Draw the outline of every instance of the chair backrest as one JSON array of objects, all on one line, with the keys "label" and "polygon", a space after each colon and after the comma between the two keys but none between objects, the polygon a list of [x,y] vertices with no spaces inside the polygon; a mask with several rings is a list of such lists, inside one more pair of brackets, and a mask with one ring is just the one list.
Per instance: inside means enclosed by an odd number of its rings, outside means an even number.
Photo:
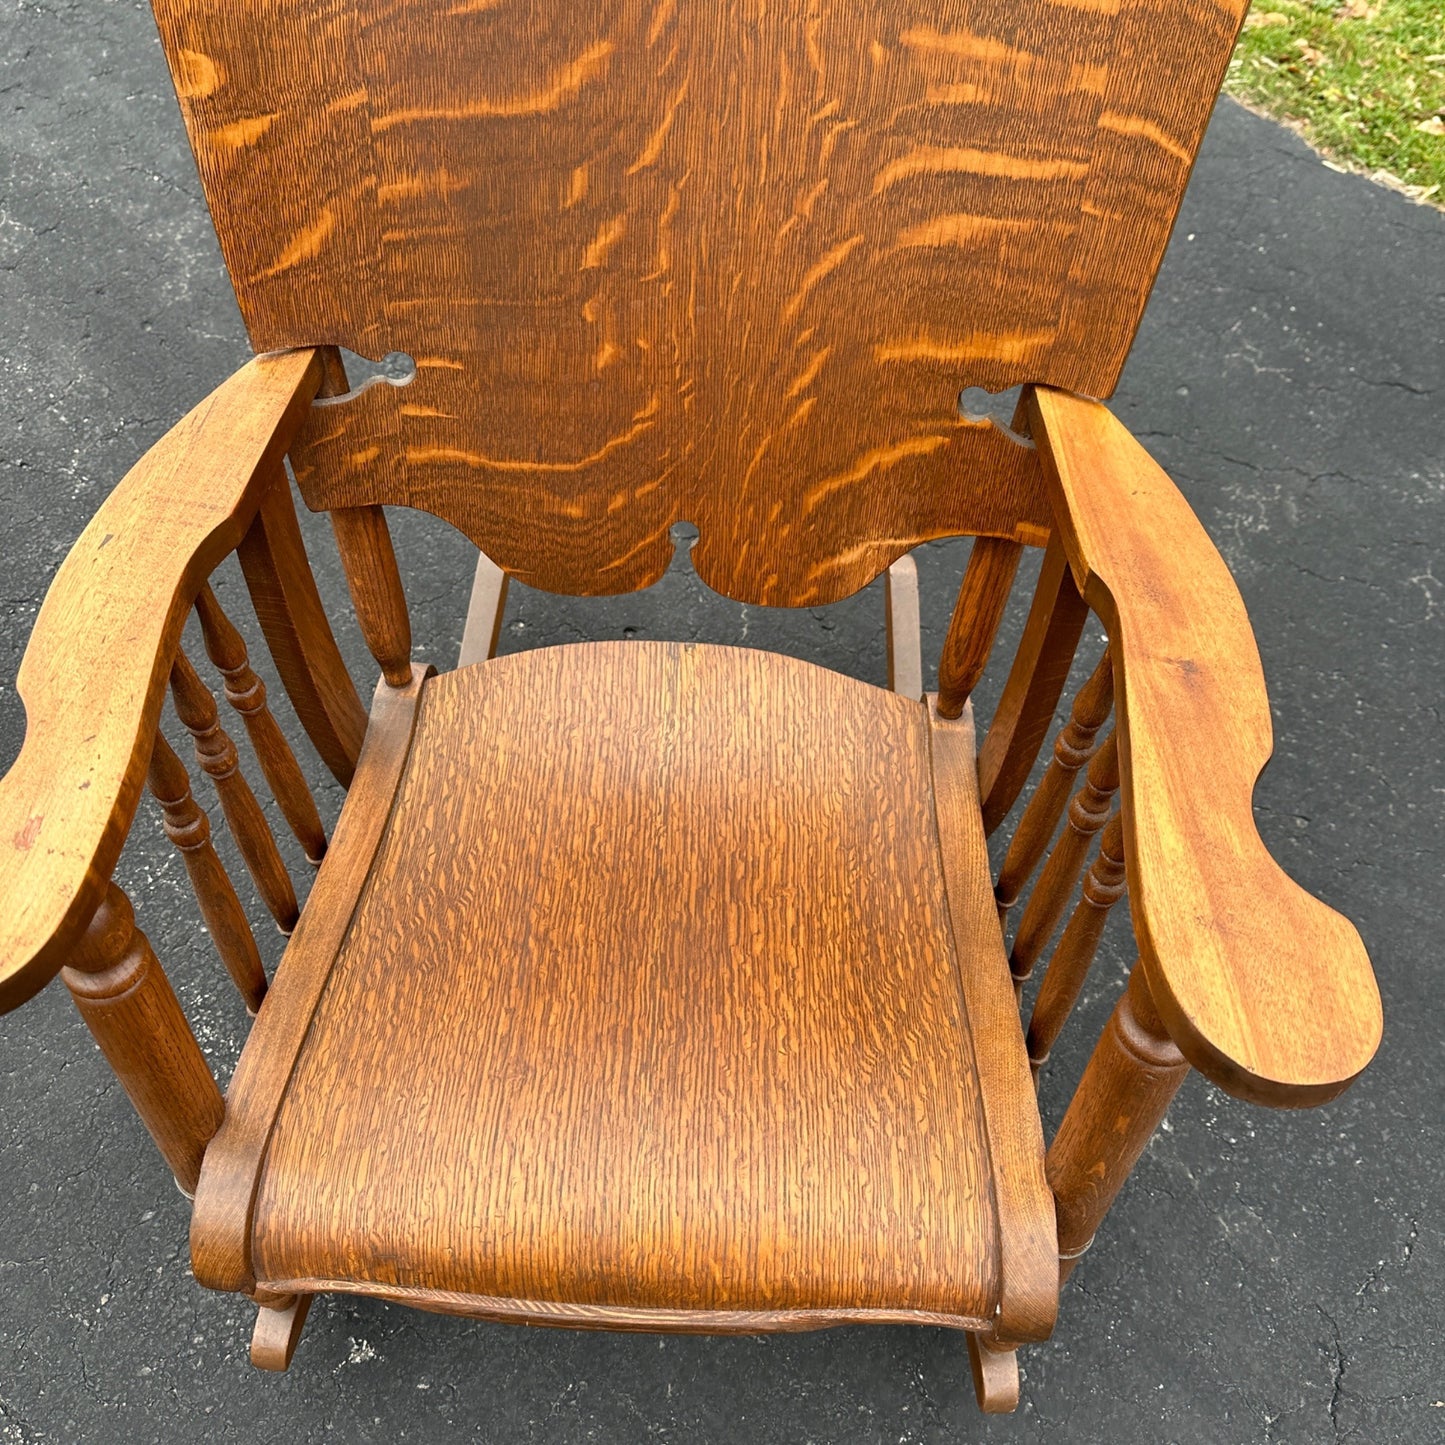
[{"label": "chair backrest", "polygon": [[154,0],[164,43],[239,303],[257,350],[335,343],[372,358],[403,351],[417,366],[409,386],[378,384],[319,409],[292,461],[311,507],[389,503],[425,508],[457,525],[516,577],[551,590],[598,594],[647,586],[667,566],[675,520],[698,524],[694,564],[711,586],[739,599],[797,606],[847,595],[925,537],[968,532],[1040,541],[1049,518],[1033,454],[995,427],[960,415],[960,390],[1038,382],[1102,397],[1112,392],[1145,303],[1247,0],[428,0]]}]

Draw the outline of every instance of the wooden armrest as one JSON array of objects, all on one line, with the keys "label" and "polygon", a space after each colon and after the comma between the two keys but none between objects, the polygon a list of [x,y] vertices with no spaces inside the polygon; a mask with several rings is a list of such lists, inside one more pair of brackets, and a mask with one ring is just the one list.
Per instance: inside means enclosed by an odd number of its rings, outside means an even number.
[{"label": "wooden armrest", "polygon": [[106,499],[58,570],[40,611],[16,681],[28,717],[25,739],[16,763],[0,782],[0,1013],[25,1002],[57,973],[105,893],[143,786],[173,655],[196,593],[213,568],[240,542],[267,486],[283,476],[282,459],[321,381],[319,352],[306,350],[255,358],[217,389],[154,445]]},{"label": "wooden armrest", "polygon": [[1381,1038],[1382,1016],[1376,981],[1359,935],[1348,921],[1295,884],[1268,854],[1255,829],[1251,794],[1272,749],[1271,721],[1260,660],[1241,596],[1223,560],[1175,485],[1104,405],[1040,387],[1031,393],[1030,413],[1064,546],[1081,593],[1103,619],[1114,645],[1127,874],[1133,924],[1148,982],[1164,1023],[1188,1061],[1229,1092],[1260,1103],[1294,1106],[1320,1103],[1340,1093],[1371,1059]]}]

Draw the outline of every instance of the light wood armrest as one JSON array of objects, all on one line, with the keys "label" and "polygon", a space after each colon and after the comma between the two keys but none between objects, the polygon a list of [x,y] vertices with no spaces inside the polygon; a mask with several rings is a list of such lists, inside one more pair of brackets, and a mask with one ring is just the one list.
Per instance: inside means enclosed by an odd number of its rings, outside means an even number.
[{"label": "light wood armrest", "polygon": [[40,611],[16,681],[28,717],[25,740],[15,764],[0,782],[0,1013],[25,1002],[57,973],[105,893],[143,786],[173,654],[196,592],[214,567],[240,542],[267,486],[283,475],[282,459],[320,383],[319,353],[306,350],[255,358],[211,394],[153,446],[106,499],[59,569]]},{"label": "light wood armrest", "polygon": [[1129,897],[1141,959],[1163,1023],[1190,1063],[1231,1093],[1263,1104],[1296,1106],[1322,1102],[1340,1093],[1372,1058],[1381,1037],[1382,1009],[1371,965],[1355,927],[1293,882],[1264,849],[1251,810],[1255,783],[1272,750],[1271,720],[1259,655],[1239,590],[1202,526],[1167,475],[1102,404],[1040,387],[1030,396],[1031,419],[1065,549],[1080,591],[1105,622],[1116,653],[1116,695]]}]

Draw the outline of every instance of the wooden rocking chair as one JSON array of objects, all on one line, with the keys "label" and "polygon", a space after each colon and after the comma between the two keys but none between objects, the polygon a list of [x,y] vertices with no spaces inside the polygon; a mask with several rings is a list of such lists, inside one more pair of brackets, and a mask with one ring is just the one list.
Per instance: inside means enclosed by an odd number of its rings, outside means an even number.
[{"label": "wooden rocking chair", "polygon": [[[964,1329],[985,1410],[1017,1401],[1016,1346],[1050,1335],[1060,1290],[1191,1065],[1240,1098],[1288,1107],[1330,1100],[1371,1060],[1382,1024],[1373,974],[1354,927],[1287,879],[1257,839],[1250,794],[1272,743],[1261,665],[1237,589],[1181,494],[1104,406],[1140,319],[1246,0],[908,0],[904,3],[494,0],[154,0],[162,38],[255,357],[167,434],[113,492],[60,567],[19,673],[29,730],[0,792],[0,1008],[16,1008],[59,973],[193,1206],[194,1275],[260,1305],[252,1359],[284,1370],[314,1295],[345,1291],[493,1320],[620,1329],[759,1332],[881,1320]],[[461,529],[506,575],[548,590],[595,595],[648,587],[668,565],[674,523],[695,523],[698,575],[734,600],[809,607],[851,595],[928,538],[976,536],[931,697],[884,690],[757,650],[637,642],[560,646],[488,660],[500,588],[478,586],[470,664],[442,676],[418,664],[383,505],[423,508]],[[187,865],[207,928],[256,1020],[224,1101],[113,870],[147,784]],[[1033,1088],[1126,883],[1139,960],[1046,1151]],[[274,667],[314,748],[349,794],[329,840],[241,640],[206,579],[236,551]],[[285,458],[307,507],[330,512],[361,630],[382,672],[368,713],[342,663],[302,546]],[[168,690],[266,907],[291,939],[270,983],[183,763],[158,728]],[[303,910],[183,629],[190,612],[284,817],[319,870]],[[970,704],[1026,546],[1045,549],[1022,640],[979,748]],[[991,879],[985,842],[1023,797],[1093,609],[1108,635]],[[961,413],[961,389],[1024,387],[1012,430]],[[409,358],[410,373],[350,389],[339,351]],[[1026,1026],[1016,997],[1062,924]],[[898,625],[894,675],[917,677],[917,633]]]}]

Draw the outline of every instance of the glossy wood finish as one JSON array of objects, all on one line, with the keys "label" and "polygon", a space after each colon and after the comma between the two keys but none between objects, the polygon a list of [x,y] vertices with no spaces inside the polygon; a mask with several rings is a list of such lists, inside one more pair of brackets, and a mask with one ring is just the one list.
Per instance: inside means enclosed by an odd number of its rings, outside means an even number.
[{"label": "glossy wood finish", "polygon": [[457,666],[468,666],[495,656],[500,636],[509,582],[507,575],[484,552],[479,552],[474,574]]},{"label": "glossy wood finish", "polygon": [[974,542],[943,647],[938,669],[939,685],[937,710],[943,718],[957,718],[986,667],[1023,550],[1021,542],[980,536]]},{"label": "glossy wood finish", "polygon": [[984,829],[990,836],[1006,817],[1025,786],[1064,689],[1089,610],[1076,589],[1062,544],[1055,535],[1047,545],[1025,629],[979,754],[979,781]]},{"label": "glossy wood finish", "polygon": [[1100,835],[1098,852],[1086,875],[1079,900],[1047,968],[1036,998],[1027,1034],[1027,1049],[1035,1078],[1046,1059],[1072,1010],[1094,958],[1109,912],[1126,893],[1122,819],[1116,812]]},{"label": "glossy wood finish", "polygon": [[378,505],[339,509],[331,513],[331,521],[363,635],[388,684],[404,689],[411,682],[411,628],[402,583],[384,513]]},{"label": "glossy wood finish", "polygon": [[267,981],[252,931],[229,877],[213,847],[209,819],[193,798],[185,766],[162,734],[157,733],[148,778],[150,790],[162,809],[166,834],[181,853],[207,930],[231,977],[252,1015],[258,1011],[266,993]]},{"label": "glossy wood finish", "polygon": [[[977,964],[962,971],[973,1068],[979,1077],[995,1199],[1002,1220],[1008,1221],[999,1238],[1000,1300],[988,1334],[1012,1342],[1045,1338],[1053,1325],[1056,1286],[1055,1221],[1047,1190],[1039,1186],[1038,1161],[1044,1144],[1036,1108],[1025,1107],[1014,1089],[1023,1058],[1016,999],[1003,953],[988,881],[987,844],[982,832],[977,790],[976,749],[971,706],[956,721],[940,716],[936,697],[928,701],[935,809],[956,954]],[[996,1372],[987,1379],[996,1395]]]},{"label": "glossy wood finish", "polygon": [[[1001,1304],[1029,1336],[1048,1332],[1056,1293],[1051,1212],[1036,1114],[1014,1010],[977,819],[971,724],[940,746],[922,706],[792,660],[746,650],[612,643],[513,655],[428,682],[401,782],[356,910],[321,911],[333,952],[306,943],[309,907],[233,1084],[227,1124],[208,1158],[192,1234],[198,1278],[233,1288],[248,1277],[273,1289],[354,1287],[443,1308],[562,1321],[717,1326],[750,1313],[754,1329],[894,1317],[988,1327]],[[316,888],[348,860],[349,802]],[[991,1176],[1015,1171],[997,1204]]]},{"label": "glossy wood finish", "polygon": [[1238,589],[1208,536],[1168,477],[1103,405],[1041,389],[1032,394],[1033,435],[1046,462],[1063,538],[1077,583],[1107,625],[1114,652],[1125,844],[1134,930],[1151,990],[1170,1033],[1193,1064],[1223,1088],[1257,1102],[1300,1106],[1334,1097],[1363,1069],[1378,1047],[1382,1025],[1379,995],[1367,955],[1353,925],[1288,879],[1257,836],[1251,801],[1256,779],[1272,749],[1271,722],[1259,656]]},{"label": "glossy wood finish", "polygon": [[1002,923],[1014,905],[1052,840],[1069,799],[1075,777],[1094,755],[1098,732],[1107,720],[1113,703],[1112,659],[1107,648],[1097,667],[1073,700],[1068,723],[1059,733],[1048,768],[1018,821],[994,889]]},{"label": "glossy wood finish", "polygon": [[1161,1120],[1188,1071],[1188,1065],[1160,1019],[1143,972],[1136,965],[1096,1047],[1048,1153],[1048,1178],[1057,1202],[1061,1282],[1067,1279]]},{"label": "glossy wood finish", "polygon": [[238,548],[239,560],[262,631],[289,698],[305,731],[330,771],[345,788],[351,784],[366,725],[366,713],[338,649],[320,599],[301,536],[289,482],[282,465],[272,468],[257,515]]},{"label": "glossy wood finish", "polygon": [[1069,803],[1065,824],[1022,913],[1010,955],[1010,964],[1017,987],[1022,987],[1062,918],[1096,835],[1105,826],[1120,779],[1116,733],[1111,733],[1088,764],[1084,783]]},{"label": "glossy wood finish", "polygon": [[519,6],[356,0],[342,8],[290,1],[158,0],[156,14],[213,215],[253,343],[260,350],[327,339],[374,358],[398,350],[417,359],[411,386],[374,385],[319,414],[296,458],[299,484],[312,507],[413,504],[450,519],[515,578],[555,591],[616,593],[655,581],[671,559],[670,524],[688,519],[701,529],[692,560],[708,585],[744,601],[804,605],[848,595],[924,538],[970,532],[1024,539],[1049,526],[1033,453],[992,425],[959,416],[960,388],[1040,381],[1107,396],[1133,336],[1246,4],[1238,0],[1057,5],[1050,0],[926,0],[909,8],[836,0],[676,5],[645,0]]},{"label": "glossy wood finish", "polygon": [[229,827],[262,900],[283,933],[291,933],[299,914],[295,891],[262,810],[240,768],[236,746],[220,722],[216,701],[181,648],[177,648],[171,670],[171,688],[176,714],[194,739],[196,760],[212,780]]},{"label": "glossy wood finish", "polygon": [[223,610],[209,584],[204,585],[196,598],[196,610],[209,660],[223,673],[226,700],[241,716],[266,780],[284,817],[310,862],[318,864],[325,853],[326,839],[317,808],[294,755],[268,706],[265,685],[251,667],[245,642]]},{"label": "glossy wood finish", "polygon": [[903,556],[893,563],[884,574],[885,585],[886,646],[888,685],[890,690],[906,698],[917,700],[923,697],[923,668],[921,646],[921,622],[917,567],[912,556]]},{"label": "glossy wood finish", "polygon": [[196,591],[215,565],[239,542],[320,378],[313,351],[255,359],[208,397],[154,446],[107,498],[61,566],[42,606],[15,685],[26,707],[27,733],[19,756],[0,786],[0,1011],[17,1007],[56,974],[103,896],[145,784],[173,652]]},{"label": "glossy wood finish", "polygon": [[182,1192],[194,1194],[204,1149],[220,1124],[224,1110],[220,1094],[171,987],[145,935],[136,927],[132,906],[122,891],[112,883],[60,973],[81,1015],[168,1164]]},{"label": "glossy wood finish", "polygon": [[412,684],[401,690],[379,681],[355,776],[324,860],[276,975],[264,1015],[265,1027],[253,1028],[230,1084],[228,1116],[207,1152],[191,1223],[191,1264],[197,1280],[213,1289],[253,1293],[257,1284],[251,1256],[252,1217],[258,1168],[295,1061],[309,1027],[332,963],[345,938],[374,860],[408,755],[422,687],[429,670],[414,666]]}]

